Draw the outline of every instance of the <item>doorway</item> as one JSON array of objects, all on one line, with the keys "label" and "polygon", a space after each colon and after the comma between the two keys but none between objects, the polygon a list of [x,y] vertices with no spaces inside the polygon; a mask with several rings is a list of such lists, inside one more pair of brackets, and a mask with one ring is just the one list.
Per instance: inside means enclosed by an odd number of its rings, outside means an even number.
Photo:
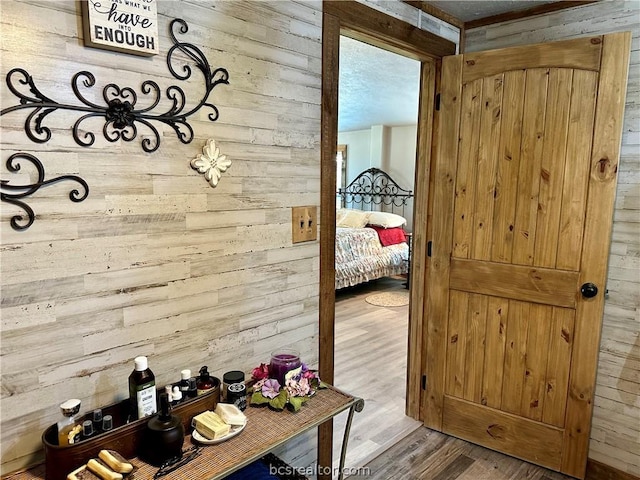
[{"label": "doorway", "polygon": [[[364,398],[368,408],[359,414],[351,432],[346,468],[362,466],[419,426],[420,422],[405,415],[409,297],[406,277],[393,274],[336,290],[335,329],[335,386]],[[336,161],[337,186],[343,189],[363,172],[372,167],[383,171],[405,190],[414,191],[418,111],[420,82],[420,62],[348,37],[341,36],[338,105],[338,155]],[[384,207],[406,219],[403,229],[410,234],[412,230],[413,202],[409,200],[406,205]],[[335,419],[334,446],[334,465],[338,460],[346,416]],[[367,210],[374,205],[349,204],[337,206]],[[339,240],[335,248],[359,249]],[[369,378],[374,370],[375,378]],[[346,256],[344,251],[338,258]],[[338,236],[344,231],[338,229]]]},{"label": "doorway", "polygon": [[[338,140],[338,99],[340,34],[411,57],[421,62],[419,111],[414,204],[420,206],[413,212],[413,237],[411,287],[411,303],[409,307],[409,341],[406,414],[418,420],[420,414],[420,380],[423,360],[421,356],[422,318],[426,264],[427,214],[426,209],[429,185],[436,78],[439,58],[455,53],[455,44],[428,32],[411,27],[402,22],[356,2],[323,2],[323,49],[321,169],[320,299],[319,364],[321,377],[330,383],[334,382],[335,324],[335,211],[336,159]],[[319,427],[318,464],[325,466],[332,465],[333,424],[328,422]]]}]

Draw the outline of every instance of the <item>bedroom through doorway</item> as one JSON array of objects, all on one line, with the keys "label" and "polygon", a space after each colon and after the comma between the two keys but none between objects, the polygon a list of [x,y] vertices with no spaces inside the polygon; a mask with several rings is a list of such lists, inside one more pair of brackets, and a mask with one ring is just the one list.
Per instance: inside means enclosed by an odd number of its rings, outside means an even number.
[{"label": "bedroom through doorway", "polygon": [[[362,466],[422,424],[405,414],[408,334],[410,246],[413,218],[413,203],[420,80],[420,62],[341,35],[340,40],[340,71],[338,91],[338,145],[336,199],[337,206],[335,324],[335,385],[349,392],[355,392],[365,399],[365,409],[353,419],[345,467]],[[390,179],[382,178],[382,185],[391,185],[389,199],[379,202],[351,201],[364,199],[358,194],[348,197],[340,194],[352,183],[361,184],[366,192],[370,170],[376,176],[380,171]],[[366,229],[358,228],[365,221],[348,219],[341,223],[341,208],[366,211],[381,211],[392,216],[368,217]],[[337,467],[346,415],[334,420],[334,463]],[[368,235],[362,239],[355,229],[376,231],[375,241],[386,243],[379,259],[366,244],[374,241]],[[354,236],[341,241],[341,230],[350,230],[353,222]],[[370,255],[358,265],[358,257],[360,253]],[[398,240],[397,229],[409,234]],[[373,185],[372,190],[379,192],[380,186]],[[404,245],[394,244],[404,240]]]}]

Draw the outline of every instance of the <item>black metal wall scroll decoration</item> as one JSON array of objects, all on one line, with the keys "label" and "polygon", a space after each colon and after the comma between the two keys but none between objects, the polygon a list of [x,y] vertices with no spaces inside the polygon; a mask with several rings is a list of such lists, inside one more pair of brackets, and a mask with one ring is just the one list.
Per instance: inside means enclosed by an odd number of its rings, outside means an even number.
[{"label": "black metal wall scroll decoration", "polygon": [[85,180],[75,175],[65,175],[45,180],[45,170],[43,165],[36,156],[21,151],[10,156],[6,163],[7,169],[11,172],[17,173],[21,170],[21,166],[18,160],[21,158],[30,162],[36,167],[38,179],[35,183],[26,185],[9,185],[8,180],[0,180],[0,199],[5,202],[15,205],[24,210],[28,218],[18,214],[13,216],[10,221],[11,227],[18,231],[24,230],[31,226],[35,219],[35,214],[32,208],[21,200],[26,197],[30,196],[41,188],[61,181],[68,180],[74,181],[80,184],[83,188],[83,193],[76,189],[72,189],[69,194],[70,200],[74,202],[80,202],[87,198],[89,191],[89,187]]},{"label": "black metal wall scroll decoration", "polygon": [[[167,53],[167,67],[176,80],[186,81],[191,77],[192,67],[185,63],[178,69],[173,66],[179,62],[174,56],[177,50],[186,55],[202,73],[204,81],[204,93],[195,106],[188,107],[186,93],[177,84],[166,87],[166,97],[170,105],[163,111],[155,111],[162,100],[161,88],[154,80],[145,80],[139,89],[143,95],[150,96],[150,105],[137,108],[138,96],[132,87],[121,87],[113,83],[107,84],[102,90],[103,105],[90,101],[81,91],[81,87],[90,88],[96,84],[95,76],[87,71],[76,72],[71,81],[71,87],[79,104],[59,103],[44,94],[38,89],[32,76],[23,68],[15,68],[9,71],[6,77],[8,88],[19,100],[19,104],[0,110],[0,116],[19,110],[31,110],[25,121],[25,133],[34,143],[45,143],[52,137],[52,131],[42,123],[49,115],[57,110],[67,110],[84,113],[75,122],[72,129],[73,138],[78,145],[88,147],[95,143],[95,134],[90,131],[80,131],[85,120],[96,117],[104,117],[103,134],[107,141],[115,142],[121,139],[129,143],[138,136],[138,126],[142,125],[152,133],[153,138],[146,137],[141,140],[142,149],[149,154],[156,151],[160,144],[160,134],[153,122],[159,122],[171,127],[184,145],[193,141],[194,131],[188,121],[189,117],[204,107],[211,109],[208,118],[212,122],[218,120],[219,112],[216,106],[206,100],[218,84],[229,84],[229,73],[224,67],[212,70],[203,52],[191,43],[178,42],[176,33],[184,34],[188,33],[188,25],[183,19],[175,19],[170,22],[169,33],[173,43]],[[1,200],[20,206],[28,213],[29,221],[21,226],[15,216],[11,221],[12,228],[24,230],[34,222],[35,214],[21,199],[33,193],[46,184],[65,179],[73,179],[87,185],[83,180],[75,176],[65,176],[46,182],[39,181],[29,187],[18,197],[12,194],[2,194]],[[20,155],[35,164],[40,175],[44,176],[44,168],[38,158],[20,152]],[[2,189],[26,189],[20,186],[12,187],[7,180],[2,180]],[[6,162],[9,170],[15,172],[19,167],[14,170],[9,166],[13,156]],[[82,201],[85,197],[74,201]]]},{"label": "black metal wall scroll decoration", "polygon": [[[51,130],[41,124],[47,116],[58,109],[82,112],[87,113],[77,119],[73,127],[73,136],[76,143],[82,146],[91,146],[95,140],[95,135],[91,132],[80,133],[80,126],[86,119],[94,117],[104,117],[103,135],[108,141],[114,142],[118,140],[131,141],[137,137],[137,123],[144,125],[153,133],[155,140],[144,138],[141,143],[144,151],[151,153],[159,148],[160,138],[158,130],[151,122],[161,122],[173,128],[181,142],[185,144],[191,142],[194,134],[187,118],[206,106],[213,111],[208,115],[209,121],[216,121],[219,115],[217,107],[206,101],[215,86],[221,83],[228,84],[229,75],[226,69],[218,68],[212,71],[207,60],[202,51],[192,44],[178,42],[174,30],[178,25],[180,33],[185,34],[189,30],[186,22],[181,19],[174,19],[170,25],[170,35],[174,43],[167,53],[167,65],[172,75],[179,80],[188,80],[191,76],[191,66],[184,64],[181,73],[175,70],[173,63],[175,50],[180,50],[193,60],[204,76],[205,90],[198,104],[191,109],[187,109],[187,98],[180,86],[172,85],[166,89],[166,98],[171,101],[171,105],[166,111],[158,113],[153,112],[162,99],[161,89],[155,81],[147,80],[142,83],[141,92],[145,95],[154,95],[151,105],[144,108],[136,108],[138,97],[131,87],[121,87],[113,83],[106,85],[102,93],[105,105],[100,105],[92,102],[84,96],[80,89],[80,82],[86,89],[95,85],[95,76],[87,71],[80,71],[73,76],[71,83],[72,90],[81,104],[69,104],[59,103],[43,94],[36,86],[33,78],[24,69],[15,68],[8,72],[6,79],[8,87],[14,95],[20,99],[20,103],[0,111],[0,116],[17,110],[32,109],[25,122],[25,132],[30,139],[37,143],[46,143],[51,137]],[[21,86],[28,86],[30,94],[21,91]]]}]

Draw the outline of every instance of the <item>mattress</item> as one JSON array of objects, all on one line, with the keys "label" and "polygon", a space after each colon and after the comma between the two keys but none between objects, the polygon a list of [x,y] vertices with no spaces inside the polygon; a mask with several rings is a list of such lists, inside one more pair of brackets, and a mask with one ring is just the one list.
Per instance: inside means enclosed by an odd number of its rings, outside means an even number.
[{"label": "mattress", "polygon": [[371,228],[348,228],[336,227],[336,242],[335,261],[336,273],[335,288],[338,289],[355,285],[382,277],[407,273],[408,269],[408,245],[404,243],[383,247],[380,242],[377,232]]}]

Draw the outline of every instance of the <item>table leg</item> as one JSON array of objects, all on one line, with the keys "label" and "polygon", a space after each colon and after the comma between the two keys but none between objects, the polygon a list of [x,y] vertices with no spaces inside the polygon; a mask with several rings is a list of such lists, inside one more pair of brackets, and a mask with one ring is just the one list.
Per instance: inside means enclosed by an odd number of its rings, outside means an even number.
[{"label": "table leg", "polygon": [[354,404],[350,407],[346,424],[344,434],[341,451],[339,467],[339,480],[343,480],[344,476],[344,466],[346,458],[346,453],[351,425],[353,417],[354,411],[361,412],[364,407],[364,400],[360,398],[357,398]]}]

